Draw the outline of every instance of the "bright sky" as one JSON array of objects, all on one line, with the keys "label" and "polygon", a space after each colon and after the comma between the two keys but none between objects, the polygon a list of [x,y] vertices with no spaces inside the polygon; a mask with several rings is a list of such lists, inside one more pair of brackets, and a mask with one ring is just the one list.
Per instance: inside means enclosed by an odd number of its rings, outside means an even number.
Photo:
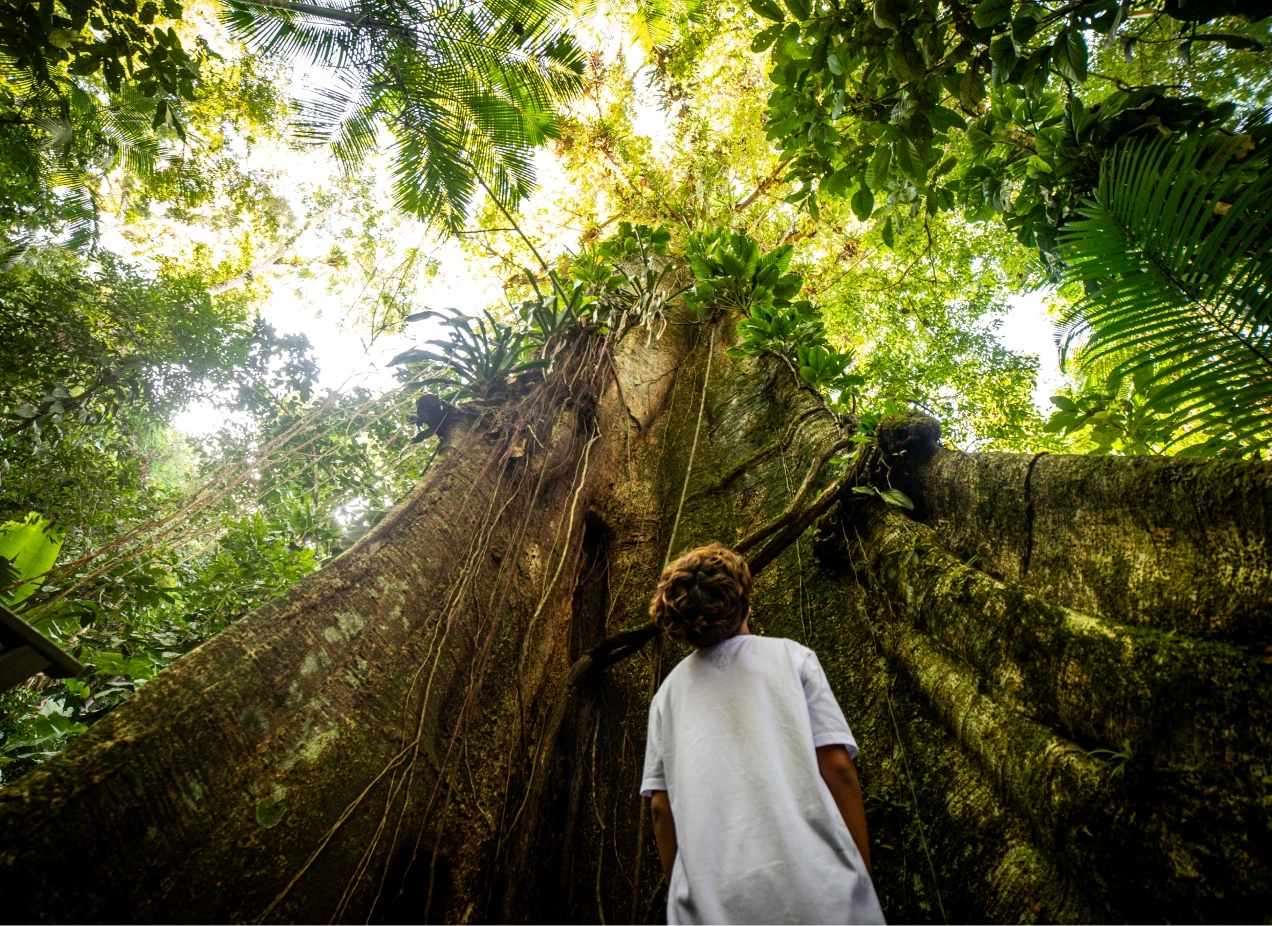
[{"label": "bright sky", "polygon": [[[424,340],[440,336],[437,326],[426,322],[409,325],[404,332],[382,335],[369,346],[358,331],[352,330],[343,305],[327,296],[320,286],[276,286],[260,308],[261,317],[280,334],[302,334],[308,339],[319,368],[319,389],[344,389],[361,386],[377,392],[394,387],[393,368],[387,364],[395,355]],[[494,281],[464,273],[467,262],[455,243],[442,243],[435,252],[444,269],[425,289],[422,308],[454,306],[472,312],[498,301],[499,296]],[[221,425],[225,417],[211,402],[196,402],[177,416],[174,426],[192,436],[201,437],[214,433]],[[446,268],[460,268],[461,272],[447,272]]]},{"label": "bright sky", "polygon": [[999,340],[1008,350],[1037,357],[1039,361],[1039,371],[1034,393],[1034,405],[1046,417],[1053,409],[1049,398],[1070,382],[1059,368],[1059,352],[1055,337],[1055,326],[1045,310],[1045,290],[1032,293],[1016,296],[1011,301],[1011,309],[996,332]]}]

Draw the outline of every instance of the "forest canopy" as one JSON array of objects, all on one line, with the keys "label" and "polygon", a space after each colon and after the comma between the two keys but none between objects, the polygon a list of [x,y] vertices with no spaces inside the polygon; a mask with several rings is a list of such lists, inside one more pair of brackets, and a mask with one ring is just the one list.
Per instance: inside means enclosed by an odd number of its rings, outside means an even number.
[{"label": "forest canopy", "polygon": [[[178,657],[348,548],[406,494],[430,464],[439,409],[488,398],[550,366],[571,329],[637,322],[658,338],[669,306],[738,313],[738,354],[773,354],[865,440],[883,415],[914,409],[941,419],[949,445],[965,449],[1267,458],[1272,432],[1272,313],[1269,304],[1270,9],[1262,3],[773,0],[567,5],[547,0],[161,3],[7,1],[0,13],[0,428],[0,599],[93,669],[74,681],[41,680],[0,695],[0,781],[8,782],[44,761]],[[361,387],[327,382],[305,336],[270,324],[284,304],[333,319],[383,374]],[[1011,351],[999,335],[1005,317],[1024,310],[1056,326],[1052,357]],[[181,413],[198,405],[221,425],[194,437],[177,427]],[[1060,360],[1055,396],[1039,391],[1039,370]]]}]

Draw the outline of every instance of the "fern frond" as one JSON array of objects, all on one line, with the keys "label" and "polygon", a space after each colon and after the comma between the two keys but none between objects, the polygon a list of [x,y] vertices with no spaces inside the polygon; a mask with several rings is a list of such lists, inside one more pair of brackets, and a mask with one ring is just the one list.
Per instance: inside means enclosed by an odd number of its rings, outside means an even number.
[{"label": "fern frond", "polygon": [[1087,201],[1062,236],[1070,279],[1083,283],[1086,293],[1064,320],[1065,352],[1074,351],[1084,370],[1111,366],[1115,375],[1141,374],[1150,410],[1174,433],[1172,444],[1188,438],[1234,436],[1250,449],[1272,444],[1272,171],[1251,179],[1232,165],[1233,146],[1201,138],[1180,143],[1135,141],[1122,147],[1106,163],[1094,200]]}]

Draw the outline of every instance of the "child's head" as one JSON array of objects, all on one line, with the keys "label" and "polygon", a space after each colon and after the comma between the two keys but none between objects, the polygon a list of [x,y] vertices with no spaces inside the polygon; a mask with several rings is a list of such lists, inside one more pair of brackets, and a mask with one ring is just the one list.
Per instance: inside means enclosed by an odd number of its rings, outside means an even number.
[{"label": "child's head", "polygon": [[650,607],[650,615],[656,625],[672,638],[696,647],[711,646],[737,634],[749,614],[752,584],[749,568],[741,556],[717,542],[690,551],[668,565],[663,571]]}]

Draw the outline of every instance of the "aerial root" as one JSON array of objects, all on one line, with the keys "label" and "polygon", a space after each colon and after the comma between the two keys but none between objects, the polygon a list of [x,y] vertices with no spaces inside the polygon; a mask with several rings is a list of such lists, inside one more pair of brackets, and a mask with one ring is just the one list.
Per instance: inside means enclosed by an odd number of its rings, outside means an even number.
[{"label": "aerial root", "polygon": [[[364,875],[385,828],[389,811],[397,796],[405,787],[406,793],[395,831],[395,841],[409,803],[409,793],[423,735],[425,714],[430,701],[432,682],[465,588],[473,573],[474,565],[485,548],[491,528],[491,515],[498,498],[505,469],[501,466],[486,512],[463,564],[448,590],[446,605],[433,625],[434,634],[424,658],[412,679],[408,699],[425,667],[432,664],[419,713],[415,737],[401,749],[342,812],[306,861],[256,921],[264,922],[320,856],[337,833],[385,775],[391,772],[390,789],[380,823],[344,891],[333,915],[333,920],[343,913],[357,884]],[[409,756],[409,761],[400,778],[396,770]],[[445,768],[438,768],[439,780],[444,777]],[[438,629],[443,629],[440,642],[437,638]]]},{"label": "aerial root", "polygon": [[[429,817],[440,788],[446,785],[446,811],[437,825],[437,845],[439,845],[445,821],[456,788],[447,782],[447,773],[457,743],[467,728],[469,714],[474,702],[474,694],[484,672],[487,654],[483,653],[473,662],[468,688],[445,756],[443,757],[437,780],[428,801],[424,814],[425,820]],[[599,437],[599,433],[594,433],[579,458],[573,502],[571,506],[564,545],[566,549],[561,552],[561,560],[553,577],[544,590],[535,613],[536,617],[540,614],[558,579],[569,553],[569,546],[572,533],[572,524],[587,473],[587,462],[592,445]],[[553,454],[549,453],[545,458],[525,518],[515,533],[514,547],[518,549],[533,509],[534,502],[538,497]],[[577,369],[576,375],[566,388],[566,396],[557,395],[558,390],[549,390],[550,394],[544,400],[542,404],[546,406],[560,405],[560,400],[572,394],[572,388],[577,378]],[[497,594],[501,602],[511,584],[510,579],[502,583],[496,578],[492,592],[492,602]],[[417,836],[411,858],[407,866],[408,873],[416,860],[424,832],[422,827]],[[432,897],[431,885],[436,862],[436,847],[430,865],[430,892],[425,908],[425,916]],[[549,563],[560,545],[559,533],[548,553]],[[499,522],[516,494],[515,492],[501,509],[494,521]],[[498,627],[499,618],[492,618],[494,625],[485,635],[489,641]],[[540,419],[547,408],[541,408],[535,416],[525,416],[525,420]],[[512,559],[505,558],[504,565],[499,570],[501,574],[508,563],[515,561],[515,549]],[[569,364],[562,364],[562,379],[566,376]],[[478,629],[478,638],[488,628]],[[504,830],[501,819],[499,830]],[[403,815],[407,809],[404,803]],[[507,804],[505,788],[505,808]],[[410,797],[408,788],[407,802]]]},{"label": "aerial root", "polygon": [[[744,553],[769,537],[794,523],[804,522],[805,528],[809,522],[804,517],[804,503],[818,475],[835,454],[847,447],[851,443],[852,435],[848,434],[840,437],[824,450],[811,464],[803,482],[785,511],[733,545],[739,553]],[[842,478],[831,485],[837,488],[843,484]],[[816,506],[822,500],[820,496],[812,505]]]},{"label": "aerial root", "polygon": [[267,920],[276,906],[281,902],[319,856],[336,833],[383,777],[404,760],[407,755],[416,744],[412,742],[391,759],[363,790],[355,800],[348,805],[337,820],[328,830],[319,844],[301,868],[256,920],[258,924]]}]

